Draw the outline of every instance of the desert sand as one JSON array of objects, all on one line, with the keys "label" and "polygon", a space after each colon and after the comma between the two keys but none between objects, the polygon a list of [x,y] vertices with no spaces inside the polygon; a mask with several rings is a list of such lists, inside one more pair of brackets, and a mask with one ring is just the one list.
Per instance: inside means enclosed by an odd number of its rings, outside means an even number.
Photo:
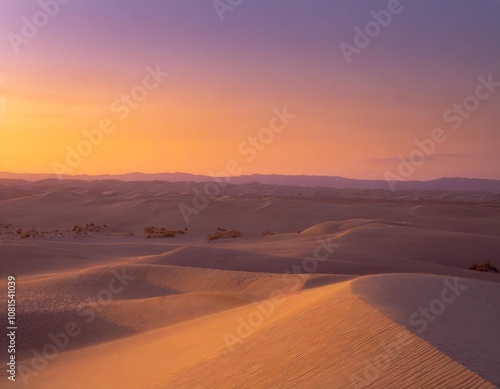
[{"label": "desert sand", "polygon": [[[500,386],[500,273],[468,270],[474,262],[490,262],[500,268],[500,193],[471,192],[362,190],[278,186],[257,184],[227,185],[197,209],[193,202],[199,192],[203,193],[204,183],[46,180],[42,181],[0,180],[0,276],[4,291],[8,274],[15,275],[17,283],[17,381],[8,383],[2,370],[0,387],[48,389],[245,388],[492,388]],[[163,227],[174,236],[148,238],[143,229],[150,226]],[[219,231],[240,231],[241,236],[209,240],[208,236]],[[187,221],[179,210],[180,203],[198,210]],[[7,339],[0,338],[2,363],[6,362]],[[6,309],[6,295],[0,296],[2,316]]]}]

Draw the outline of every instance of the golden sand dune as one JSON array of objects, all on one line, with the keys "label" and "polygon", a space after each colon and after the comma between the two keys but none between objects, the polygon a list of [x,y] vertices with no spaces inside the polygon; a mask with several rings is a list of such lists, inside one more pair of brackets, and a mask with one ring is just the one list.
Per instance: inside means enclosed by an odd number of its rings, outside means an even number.
[{"label": "golden sand dune", "polygon": [[343,221],[328,221],[310,227],[301,232],[303,234],[317,235],[338,234],[344,235],[351,232],[362,229],[376,229],[394,226],[402,226],[406,227],[411,225],[406,222],[394,222],[382,220],[360,219],[350,219]]},{"label": "golden sand dune", "polygon": [[264,300],[259,305],[250,304],[137,335],[65,354],[63,358],[56,359],[38,376],[31,377],[31,383],[39,388],[141,388],[234,388],[238,387],[253,388],[286,387],[310,388],[379,387],[418,387],[493,388],[491,384],[393,321],[351,293],[351,281],[301,292],[278,300]]}]

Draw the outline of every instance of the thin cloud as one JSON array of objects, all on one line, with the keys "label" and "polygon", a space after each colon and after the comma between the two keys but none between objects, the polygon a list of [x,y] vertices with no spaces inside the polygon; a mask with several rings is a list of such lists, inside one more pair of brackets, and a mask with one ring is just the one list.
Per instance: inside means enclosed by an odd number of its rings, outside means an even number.
[{"label": "thin cloud", "polygon": [[[473,154],[433,154],[435,155],[426,156],[426,160],[429,161],[440,160],[444,159],[457,158],[465,158],[472,157],[475,155]],[[399,158],[393,157],[389,158],[380,158],[368,159],[365,161],[370,162],[384,164],[397,164],[401,162]]]}]

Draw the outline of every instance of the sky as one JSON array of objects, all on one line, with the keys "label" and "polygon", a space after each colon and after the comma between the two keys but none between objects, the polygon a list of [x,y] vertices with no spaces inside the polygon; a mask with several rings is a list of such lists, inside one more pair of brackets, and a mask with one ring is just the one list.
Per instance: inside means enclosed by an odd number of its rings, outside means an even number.
[{"label": "sky", "polygon": [[0,0],[0,171],[23,173],[115,174],[130,172],[168,172],[248,174],[299,174],[340,176],[363,179],[385,179],[424,180],[442,177],[500,178],[500,0],[441,0],[402,1],[317,0],[58,0]]}]

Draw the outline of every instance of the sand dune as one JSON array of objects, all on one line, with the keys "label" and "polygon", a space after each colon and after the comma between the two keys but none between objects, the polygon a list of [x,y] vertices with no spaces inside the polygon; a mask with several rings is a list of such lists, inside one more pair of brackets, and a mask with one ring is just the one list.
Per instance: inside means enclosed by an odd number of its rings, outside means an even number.
[{"label": "sand dune", "polygon": [[400,222],[400,223],[382,220],[360,219],[349,219],[341,222],[331,221],[324,222],[310,227],[301,232],[302,234],[317,235],[326,235],[335,233],[345,235],[351,232],[364,229],[376,229],[385,228],[393,226],[404,226],[402,227],[411,226],[406,222]]},{"label": "sand dune", "polygon": [[[314,289],[293,295],[276,305],[267,300],[269,317],[254,315],[259,310],[253,305],[232,309],[216,314],[78,351],[66,353],[64,358],[57,359],[39,376],[31,378],[36,387],[65,388],[71,385],[76,388],[88,388],[100,385],[107,388],[132,388],[253,387],[257,388],[278,387],[338,388],[369,384],[373,387],[405,387],[438,387],[445,384],[449,387],[464,388],[492,388],[491,384],[392,321],[354,296],[349,282]],[[263,320],[249,321],[260,325],[250,330],[238,332],[239,318],[248,319],[252,315]],[[223,334],[246,335],[242,342],[234,345],[232,350],[228,349]],[[92,375],[85,371],[86,364],[92,366]]]},{"label": "sand dune", "polygon": [[[500,320],[500,274],[468,270],[474,262],[489,261],[499,266],[500,240],[500,213],[498,193],[400,192],[279,187],[256,184],[229,185],[187,224],[179,211],[179,204],[192,204],[194,187],[203,189],[203,184],[154,182],[148,183],[110,181],[96,182],[0,182],[0,276],[14,273],[18,280],[19,362],[18,381],[8,387],[105,389],[126,388],[492,388],[500,385],[498,324]],[[457,282],[467,289],[432,320],[423,323],[420,308],[440,309],[439,300],[446,281]],[[151,226],[189,230],[171,238],[147,239],[142,229]],[[218,227],[241,230],[242,237],[206,240]],[[108,227],[78,234],[72,228],[89,224]],[[21,238],[20,228],[47,232],[33,237]],[[2,311],[7,301],[2,294],[0,301]],[[4,351],[7,340],[2,336],[0,346]]]},{"label": "sand dune", "polygon": [[[402,275],[398,276],[382,275],[362,278],[353,282],[355,292],[374,307],[393,320],[407,328],[417,335],[467,368],[500,387],[500,350],[495,343],[500,319],[500,285],[467,279],[457,279],[426,275]],[[455,284],[459,289],[455,301],[442,304],[433,300],[442,300],[441,293],[448,288],[446,299],[454,299]],[[429,321],[420,311],[421,306],[429,311]]]}]

